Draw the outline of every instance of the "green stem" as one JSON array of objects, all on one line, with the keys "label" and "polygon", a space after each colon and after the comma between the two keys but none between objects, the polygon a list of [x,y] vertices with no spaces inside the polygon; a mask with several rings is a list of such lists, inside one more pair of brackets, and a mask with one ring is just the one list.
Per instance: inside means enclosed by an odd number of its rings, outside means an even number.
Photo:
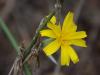
[{"label": "green stem", "polygon": [[50,20],[54,14],[54,12],[53,12],[47,17],[49,18],[44,19],[40,24],[37,30],[36,31],[35,35],[32,40],[30,44],[29,45],[25,50],[23,61],[24,61],[26,61],[24,63],[26,63],[22,66],[24,66],[24,71],[25,75],[32,75],[32,74],[28,67],[26,66],[28,65],[27,61],[24,60],[26,60],[27,59],[29,54],[30,54],[32,48],[35,44],[39,36],[40,29],[41,31],[46,25],[49,20],[50,22]]},{"label": "green stem", "polygon": [[[1,29],[2,29],[9,40],[11,44],[16,51],[17,54],[20,55],[20,52],[18,47],[19,47],[17,42],[14,37],[11,33],[10,31],[2,19],[1,17],[0,19],[0,25]],[[30,69],[28,65],[28,63],[25,63],[23,67],[25,74],[26,75],[32,75]]]},{"label": "green stem", "polygon": [[14,37],[11,33],[10,31],[2,19],[1,17],[0,20],[0,26],[3,31],[9,40],[14,49],[16,50],[17,54],[19,54],[19,47],[17,42]]},{"label": "green stem", "polygon": [[25,75],[32,75],[32,71],[28,63],[25,63],[25,65],[23,65],[23,68]]},{"label": "green stem", "polygon": [[40,32],[39,34],[40,30],[41,30],[45,27],[48,21],[50,21],[50,20],[55,13],[56,12],[53,12],[49,14],[49,16],[44,19],[43,22],[41,22],[37,30],[36,31],[35,35],[32,40],[28,47],[26,48],[23,61],[25,60],[25,57],[26,59],[29,53],[30,53],[32,48],[35,44],[37,40],[38,36],[39,38]]},{"label": "green stem", "polygon": [[[40,30],[44,29],[42,28],[46,26],[47,22],[51,19],[54,14],[54,12],[52,12],[48,17],[44,19],[42,23],[41,22],[37,30],[36,31],[35,35],[32,40],[28,47],[25,49],[25,53],[24,55],[23,62],[27,57],[30,52],[31,52],[31,48],[35,45],[36,42],[38,37],[39,37],[39,34]],[[20,55],[20,52],[18,47],[19,47],[17,42],[14,37],[10,32],[10,31],[6,25],[0,17],[0,26],[5,33],[7,37],[11,43],[12,45],[15,49],[18,55]],[[27,61],[23,66],[24,71],[25,75],[32,75],[31,71],[30,71]]]}]

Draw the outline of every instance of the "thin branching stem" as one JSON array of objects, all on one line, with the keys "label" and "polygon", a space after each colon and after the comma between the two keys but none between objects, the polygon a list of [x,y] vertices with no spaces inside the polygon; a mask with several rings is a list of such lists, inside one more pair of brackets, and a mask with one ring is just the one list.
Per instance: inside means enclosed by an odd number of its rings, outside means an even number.
[{"label": "thin branching stem", "polygon": [[[23,61],[26,60],[31,51],[32,48],[35,44],[37,40],[40,35],[39,33],[40,31],[41,30],[45,27],[48,21],[50,21],[50,20],[55,13],[56,12],[51,12],[53,13],[50,13],[48,17],[47,17],[43,20],[42,21],[39,26],[38,29],[37,29],[35,34],[31,42],[27,48],[25,49],[24,58],[23,56]],[[26,65],[28,65],[27,62],[24,62],[23,68],[24,68],[25,75],[31,75],[33,74],[29,72],[31,71],[30,70],[28,66]],[[29,73],[30,74],[28,74],[28,73]]]},{"label": "thin branching stem", "polygon": [[25,52],[23,60],[24,62],[25,59],[31,51],[32,48],[35,44],[37,40],[40,35],[39,31],[40,33],[40,29],[41,30],[45,27],[48,21],[50,21],[50,20],[55,13],[56,12],[51,12],[53,13],[50,13],[48,17],[47,17],[43,20],[42,21],[39,26],[38,29],[37,29],[35,34],[31,42],[27,48],[26,47]]},{"label": "thin branching stem", "polygon": [[[50,20],[55,13],[55,11],[51,13],[50,13],[48,17],[44,18],[44,19],[40,24],[37,30],[36,31],[35,35],[32,40],[28,47],[26,48],[23,56],[22,62],[25,60],[30,53],[32,48],[35,44],[36,43],[38,38],[40,35],[39,33],[40,31],[41,30],[45,27],[48,21],[50,21]],[[14,48],[15,49],[17,54],[18,54],[19,57],[20,54],[20,49],[17,42],[14,37],[11,33],[7,26],[6,25],[3,21],[1,17],[0,20],[0,26],[3,31],[11,43],[11,44]],[[31,71],[28,63],[26,62],[28,61],[26,61],[23,66],[23,68],[25,75],[32,75],[32,71]],[[14,65],[14,64],[13,63],[13,65]],[[12,72],[12,69],[11,70]]]},{"label": "thin branching stem", "polygon": [[[2,18],[0,18],[0,27],[2,29],[5,34],[6,35],[12,46],[13,46],[13,47],[16,50],[16,54],[19,56],[20,55],[20,50],[17,42],[14,37],[11,33],[6,24],[4,23],[4,21],[2,20]],[[29,65],[27,63],[24,66],[26,66],[27,68],[24,68],[25,71],[27,69],[27,72],[25,72],[25,75],[31,75],[31,73],[29,69],[26,65]],[[11,74],[14,68],[15,62],[13,63],[13,67],[11,69],[9,74]],[[16,60],[15,60],[16,61]],[[27,74],[28,73],[28,74]]]}]

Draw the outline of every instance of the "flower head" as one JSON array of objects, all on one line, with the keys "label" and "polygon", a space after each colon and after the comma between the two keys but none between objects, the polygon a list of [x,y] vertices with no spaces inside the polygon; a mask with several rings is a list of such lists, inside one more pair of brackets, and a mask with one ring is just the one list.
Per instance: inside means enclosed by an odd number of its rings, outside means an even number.
[{"label": "flower head", "polygon": [[51,19],[50,22],[47,23],[47,27],[50,29],[47,29],[40,31],[41,36],[45,36],[51,38],[52,38],[55,40],[53,41],[43,48],[43,50],[47,56],[49,56],[55,53],[55,51],[56,53],[58,49],[61,48],[61,65],[65,65],[69,66],[70,60],[74,63],[77,63],[79,60],[78,56],[74,50],[71,46],[72,45],[80,46],[82,47],[86,47],[86,42],[82,39],[85,38],[87,36],[85,32],[86,31],[80,31],[76,32],[77,28],[76,24],[74,23],[73,18],[74,14],[72,12],[68,12],[68,13],[65,18],[62,26],[62,29],[60,25],[56,25],[56,18],[54,15]]}]

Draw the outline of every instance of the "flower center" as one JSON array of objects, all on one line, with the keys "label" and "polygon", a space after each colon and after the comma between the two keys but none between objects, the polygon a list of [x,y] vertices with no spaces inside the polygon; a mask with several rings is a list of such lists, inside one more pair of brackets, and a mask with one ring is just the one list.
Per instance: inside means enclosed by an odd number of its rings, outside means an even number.
[{"label": "flower center", "polygon": [[58,38],[59,42],[61,42],[62,45],[65,41],[63,38],[65,37],[61,34]]}]

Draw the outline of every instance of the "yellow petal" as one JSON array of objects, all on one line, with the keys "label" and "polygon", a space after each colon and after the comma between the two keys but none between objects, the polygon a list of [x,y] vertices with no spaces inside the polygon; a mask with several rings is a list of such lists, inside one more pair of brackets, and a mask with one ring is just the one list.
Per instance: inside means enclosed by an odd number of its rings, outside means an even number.
[{"label": "yellow petal", "polygon": [[66,35],[64,35],[66,36],[62,39],[67,40],[79,39],[87,37],[86,32],[84,31],[78,31],[80,32],[76,32],[70,33]]},{"label": "yellow petal", "polygon": [[48,45],[44,47],[43,51],[45,52],[47,56],[49,56],[55,53],[60,47],[61,43],[59,42],[57,41],[59,40],[55,40],[49,44]]},{"label": "yellow petal", "polygon": [[77,26],[75,24],[73,20],[74,14],[72,12],[68,12],[68,13],[65,18],[63,24],[62,31],[63,33],[74,32],[77,30]]},{"label": "yellow petal", "polygon": [[50,21],[52,24],[56,24],[56,18],[57,17],[53,16]]},{"label": "yellow petal", "polygon": [[87,47],[86,43],[87,42],[82,39],[75,39],[77,40],[72,40],[68,41],[70,44],[83,47]]},{"label": "yellow petal", "polygon": [[56,37],[53,31],[49,29],[45,29],[45,30],[40,31],[41,36],[44,36],[54,38]]},{"label": "yellow petal", "polygon": [[48,24],[47,22],[47,27],[51,29],[55,34],[58,38],[59,37],[61,32],[61,28],[60,25],[55,25],[49,22]]},{"label": "yellow petal", "polygon": [[78,62],[79,62],[79,60],[78,56],[71,46],[68,46],[67,44],[67,49],[69,56],[74,64]]},{"label": "yellow petal", "polygon": [[67,49],[67,46],[65,45],[61,45],[61,65],[65,65],[69,66],[70,60]]}]

